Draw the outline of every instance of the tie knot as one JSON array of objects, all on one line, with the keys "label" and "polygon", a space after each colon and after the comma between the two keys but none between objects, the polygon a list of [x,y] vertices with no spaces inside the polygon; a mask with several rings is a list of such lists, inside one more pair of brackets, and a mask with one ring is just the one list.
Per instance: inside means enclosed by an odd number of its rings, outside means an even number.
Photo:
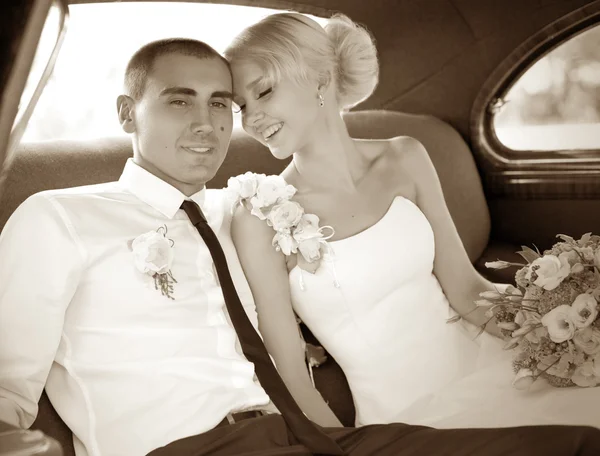
[{"label": "tie knot", "polygon": [[202,223],[206,223],[206,219],[199,206],[194,201],[184,200],[181,207],[186,213],[190,219],[193,225],[197,225],[202,222]]}]

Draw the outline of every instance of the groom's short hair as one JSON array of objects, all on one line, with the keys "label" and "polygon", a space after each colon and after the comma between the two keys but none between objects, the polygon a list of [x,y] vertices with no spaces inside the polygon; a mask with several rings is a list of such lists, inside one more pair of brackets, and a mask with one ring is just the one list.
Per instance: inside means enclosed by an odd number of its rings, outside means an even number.
[{"label": "groom's short hair", "polygon": [[183,38],[172,38],[154,41],[145,45],[134,54],[129,61],[125,72],[124,85],[125,93],[137,101],[143,94],[145,89],[148,76],[152,71],[155,60],[160,56],[168,54],[179,54],[196,57],[202,59],[216,58],[224,62],[229,69],[230,67],[229,62],[208,44],[198,40]]}]

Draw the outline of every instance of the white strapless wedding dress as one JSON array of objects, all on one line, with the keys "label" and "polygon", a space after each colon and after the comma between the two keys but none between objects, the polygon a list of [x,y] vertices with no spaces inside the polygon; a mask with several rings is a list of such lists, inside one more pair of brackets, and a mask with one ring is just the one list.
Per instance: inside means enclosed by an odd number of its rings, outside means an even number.
[{"label": "white strapless wedding dress", "polygon": [[433,272],[435,247],[433,232],[426,218],[415,204],[403,197],[396,197],[385,215],[376,224],[351,237],[329,243],[333,253],[326,255],[315,275],[296,267],[289,274],[293,306],[296,312],[342,368],[347,378],[354,399],[357,426],[377,423],[400,422],[444,428],[465,427],[500,427],[534,424],[582,424],[600,427],[600,389],[553,388],[539,379],[530,391],[518,391],[512,387],[511,353],[501,350],[502,341],[486,334],[473,341],[474,328],[445,322],[454,314]]}]

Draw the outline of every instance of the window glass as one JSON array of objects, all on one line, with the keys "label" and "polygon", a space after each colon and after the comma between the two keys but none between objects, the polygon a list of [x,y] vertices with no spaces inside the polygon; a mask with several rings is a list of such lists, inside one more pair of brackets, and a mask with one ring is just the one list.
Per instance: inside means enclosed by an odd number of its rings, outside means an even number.
[{"label": "window glass", "polygon": [[[181,37],[198,39],[206,42],[219,52],[223,52],[232,39],[244,28],[260,20],[266,15],[283,11],[255,7],[193,3],[161,2],[111,3],[70,5],[70,18],[67,28],[67,33],[53,73],[33,113],[23,137],[24,141],[67,139],[85,139],[124,135],[117,118],[116,99],[122,90],[122,79],[127,62],[134,52],[146,43],[162,38]],[[310,16],[324,26],[327,19]],[[234,114],[234,121],[238,126],[240,122],[239,115]]]},{"label": "window glass", "polygon": [[589,150],[600,149],[600,26],[596,26],[571,38],[545,55],[534,64],[518,79],[505,96],[498,104],[493,119],[493,127],[498,138],[505,146],[516,151],[532,150],[537,151],[576,150]]}]

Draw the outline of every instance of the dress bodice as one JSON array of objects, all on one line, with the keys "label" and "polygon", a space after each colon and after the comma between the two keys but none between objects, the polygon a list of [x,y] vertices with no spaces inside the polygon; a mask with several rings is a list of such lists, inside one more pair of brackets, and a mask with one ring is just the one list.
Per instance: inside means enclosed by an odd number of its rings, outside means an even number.
[{"label": "dress bodice", "polygon": [[344,370],[352,392],[357,412],[357,424],[394,421],[394,416],[417,399],[466,374],[474,368],[478,348],[461,325],[448,325],[445,320],[453,314],[433,271],[435,252],[434,233],[425,216],[413,202],[403,197],[396,197],[383,217],[369,228],[348,238],[329,242],[329,252],[314,275],[296,266],[289,275],[293,306],[299,316]]}]

